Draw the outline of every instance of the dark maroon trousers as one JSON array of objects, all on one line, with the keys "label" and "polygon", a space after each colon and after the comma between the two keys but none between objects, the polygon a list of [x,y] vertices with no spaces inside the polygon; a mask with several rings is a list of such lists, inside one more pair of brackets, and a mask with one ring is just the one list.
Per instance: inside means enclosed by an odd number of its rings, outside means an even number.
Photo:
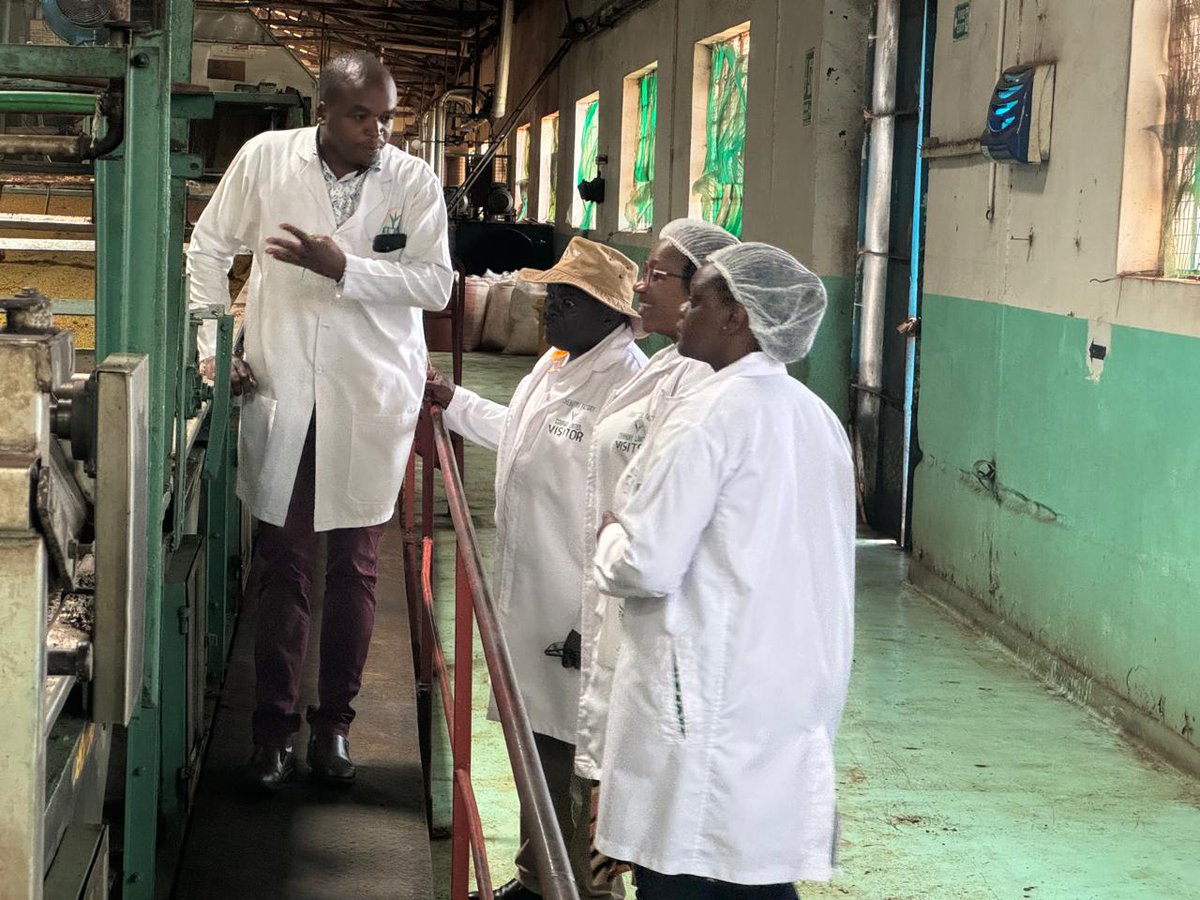
[{"label": "dark maroon trousers", "polygon": [[[302,454],[284,527],[261,523],[257,542],[262,574],[255,644],[256,706],[252,721],[254,744],[281,746],[301,727],[298,707],[311,619],[310,596],[317,561],[318,542],[313,523],[314,510],[316,421],[313,417]],[[320,640],[319,706],[308,708],[307,719],[313,730],[347,735],[355,714],[351,703],[358,693],[374,625],[378,551],[384,525],[326,531],[327,555],[323,611]]]}]

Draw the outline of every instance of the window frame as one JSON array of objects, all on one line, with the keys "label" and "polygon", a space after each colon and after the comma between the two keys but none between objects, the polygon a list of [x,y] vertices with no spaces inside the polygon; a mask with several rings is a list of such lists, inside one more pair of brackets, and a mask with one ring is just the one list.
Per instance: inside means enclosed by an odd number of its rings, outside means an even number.
[{"label": "window frame", "polygon": [[540,121],[538,206],[538,221],[544,223],[557,224],[558,205],[557,201],[559,168],[561,149],[560,131],[561,127],[561,113],[557,110],[542,117]]},{"label": "window frame", "polygon": [[[597,176],[587,174],[589,170],[598,172],[600,116],[600,92],[596,90],[577,100],[575,106],[575,135],[573,159],[573,184],[570,220],[572,228],[581,231],[596,230],[599,213],[598,204],[582,200],[578,190],[578,183]],[[586,169],[584,155],[591,149],[583,144],[588,138],[589,116],[595,139],[595,152],[592,156],[591,163]]]},{"label": "window frame", "polygon": [[[692,115],[692,129],[690,149],[689,210],[691,216],[720,224],[736,236],[741,236],[744,212],[745,180],[745,141],[746,119],[748,112],[749,70],[752,48],[750,21],[746,21],[695,43]],[[736,185],[736,202],[732,210],[723,213],[720,201],[712,214],[706,214],[704,197],[698,187],[705,177],[717,177],[713,171],[721,164],[710,155],[710,121],[714,99],[713,57],[716,47],[744,38],[746,45],[743,64],[745,70],[744,93],[742,101],[741,182],[728,182]]]},{"label": "window frame", "polygon": [[[653,231],[654,217],[653,195],[655,179],[657,143],[657,116],[659,63],[655,61],[627,75],[623,80],[621,162],[619,191],[620,203],[620,231],[629,234],[643,234]],[[637,175],[638,160],[643,151],[641,143],[648,138],[649,180],[640,183],[647,184],[650,195],[648,203],[648,221],[635,221],[629,213],[635,202],[633,194],[638,184]],[[653,122],[649,136],[642,135],[642,88],[644,80],[652,75],[655,79],[653,100]]]}]

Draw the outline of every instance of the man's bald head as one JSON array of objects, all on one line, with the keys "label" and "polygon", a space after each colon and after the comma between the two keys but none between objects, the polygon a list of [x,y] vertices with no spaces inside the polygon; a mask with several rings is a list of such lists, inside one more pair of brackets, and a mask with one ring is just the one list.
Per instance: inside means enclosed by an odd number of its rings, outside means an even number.
[{"label": "man's bald head", "polygon": [[320,102],[332,104],[347,96],[361,91],[368,86],[385,85],[394,85],[394,80],[389,70],[382,64],[378,58],[364,51],[354,51],[336,57],[323,67],[318,80],[318,93]]},{"label": "man's bald head", "polygon": [[317,120],[320,127],[319,142],[323,158],[338,176],[373,165],[392,133],[397,91],[392,74],[374,57],[362,51],[338,56],[323,68],[319,81],[320,101],[317,108]]}]

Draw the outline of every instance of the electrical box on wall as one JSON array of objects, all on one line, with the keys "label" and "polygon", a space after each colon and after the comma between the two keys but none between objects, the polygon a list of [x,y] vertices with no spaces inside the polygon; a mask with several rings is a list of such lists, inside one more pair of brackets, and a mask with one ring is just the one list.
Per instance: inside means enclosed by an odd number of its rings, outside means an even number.
[{"label": "electrical box on wall", "polygon": [[986,128],[981,138],[982,152],[993,161],[1023,165],[1039,165],[1049,160],[1055,75],[1055,66],[1050,64],[1016,66],[1003,72],[989,103]]}]

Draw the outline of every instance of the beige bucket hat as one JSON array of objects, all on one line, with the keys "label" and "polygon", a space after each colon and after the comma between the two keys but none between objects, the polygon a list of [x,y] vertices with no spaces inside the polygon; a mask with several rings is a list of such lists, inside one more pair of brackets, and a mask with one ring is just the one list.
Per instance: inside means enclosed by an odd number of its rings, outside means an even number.
[{"label": "beige bucket hat", "polygon": [[579,237],[573,237],[559,261],[549,270],[521,269],[517,277],[523,281],[540,284],[569,284],[582,290],[611,308],[631,318],[635,325],[640,324],[640,317],[633,305],[634,286],[638,279],[639,270],[636,264],[623,254],[607,246]]}]

